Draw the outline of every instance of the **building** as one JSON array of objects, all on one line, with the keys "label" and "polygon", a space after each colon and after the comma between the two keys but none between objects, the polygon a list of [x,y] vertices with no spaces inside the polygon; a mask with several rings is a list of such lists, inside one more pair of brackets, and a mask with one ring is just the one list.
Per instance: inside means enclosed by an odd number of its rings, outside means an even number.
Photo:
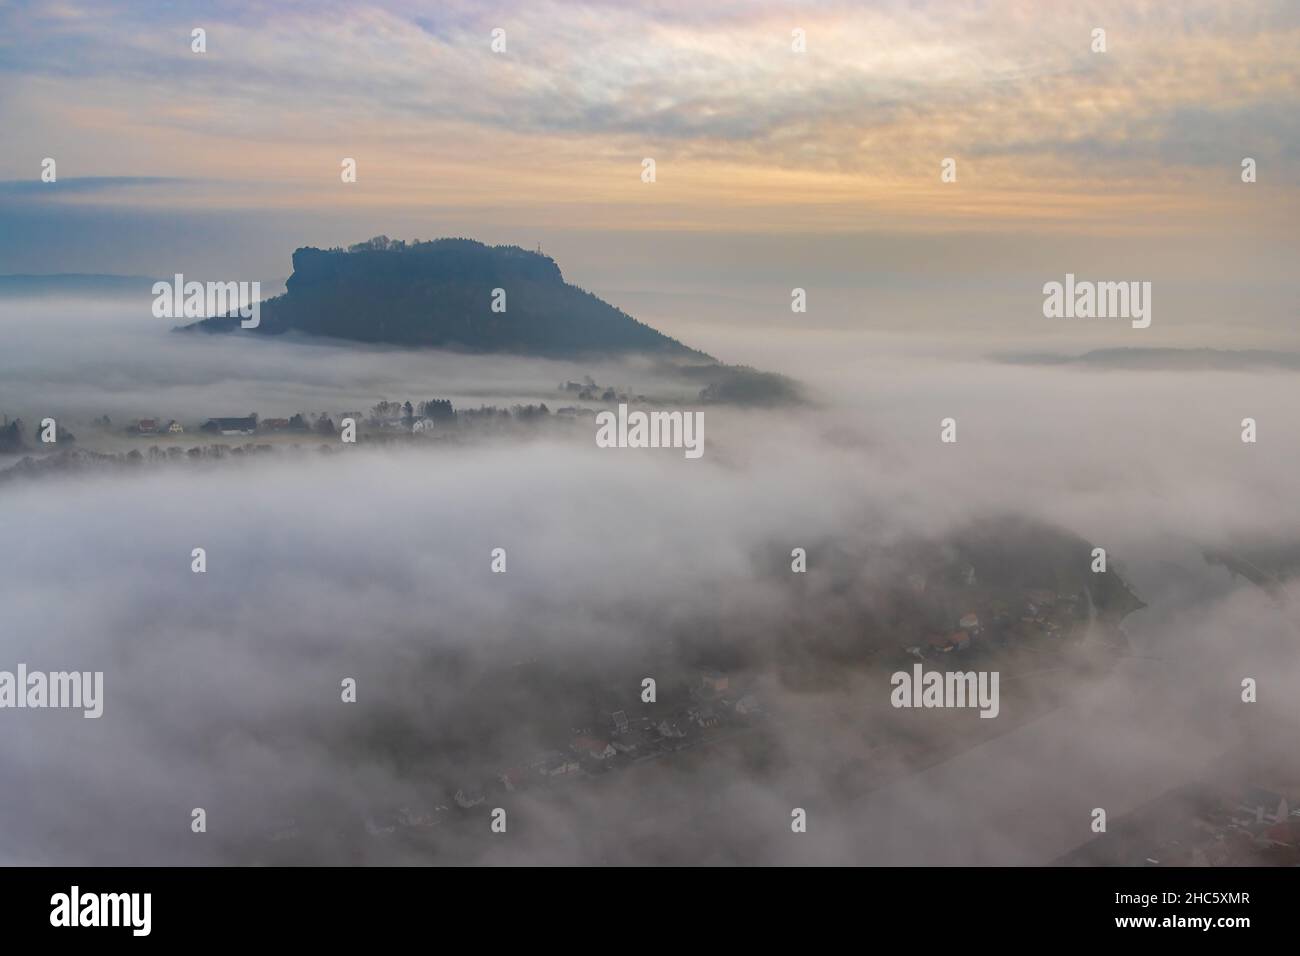
[{"label": "building", "polygon": [[1250,822],[1259,823],[1285,821],[1289,815],[1289,803],[1282,795],[1259,788],[1251,788],[1245,792],[1243,800],[1236,809],[1247,814]]},{"label": "building", "polygon": [[157,420],[153,419],[143,419],[138,421],[135,427],[135,431],[140,434],[154,434],[158,432],[157,424]]},{"label": "building", "polygon": [[708,694],[719,695],[724,693],[728,690],[730,685],[728,675],[715,671],[704,672],[701,678],[701,685],[703,690]]},{"label": "building", "polygon": [[167,434],[184,434],[184,427],[176,420],[171,420],[166,427]]},{"label": "building", "polygon": [[223,435],[250,435],[255,433],[257,425],[257,420],[256,416],[241,418],[213,418],[204,423],[202,430],[208,432],[214,432]]},{"label": "building", "polygon": [[258,424],[259,429],[263,431],[276,431],[287,430],[290,426],[289,419],[282,418],[261,419]]},{"label": "building", "polygon": [[629,722],[625,711],[620,710],[612,713],[611,715],[615,730],[615,734],[624,734],[628,732],[629,728]]}]

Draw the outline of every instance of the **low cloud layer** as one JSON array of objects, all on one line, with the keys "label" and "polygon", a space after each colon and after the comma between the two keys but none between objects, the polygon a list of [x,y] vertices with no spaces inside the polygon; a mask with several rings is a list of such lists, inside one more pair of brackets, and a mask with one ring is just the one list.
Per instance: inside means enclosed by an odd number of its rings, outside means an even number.
[{"label": "low cloud layer", "polygon": [[[1086,841],[1089,808],[1131,809],[1188,780],[1224,750],[1260,751],[1297,724],[1296,585],[1266,592],[1204,561],[1202,549],[1300,541],[1294,377],[1280,374],[1112,373],[995,365],[975,357],[791,352],[781,370],[813,379],[820,405],[792,413],[707,409],[705,456],[594,447],[594,426],[451,448],[356,448],[13,482],[0,489],[0,668],[104,670],[104,717],[88,721],[75,711],[0,711],[1,859],[7,863],[251,862],[276,822],[290,816],[315,835],[302,859],[320,862],[1045,862]],[[832,687],[792,681],[788,658],[805,644],[852,640],[902,541],[937,537],[1000,513],[1042,520],[1103,545],[1148,607],[1127,619],[1135,650],[1110,674],[1072,683],[1065,707],[924,770],[892,767],[880,737],[960,738],[965,714],[882,714],[890,687],[875,670],[847,669]],[[555,364],[216,340],[195,344],[138,331],[112,359],[121,377],[103,379],[104,361],[50,376],[50,345],[6,357],[2,402],[55,403],[86,416],[146,405],[162,414],[239,414],[279,401],[276,413],[404,398],[541,395],[565,376]],[[434,850],[366,838],[337,825],[381,807],[442,801],[624,702],[634,711],[644,675],[684,680],[720,647],[755,648],[750,676],[770,710],[764,733],[572,785],[511,796],[509,836],[490,834],[485,818],[440,829]],[[1235,715],[1241,677],[1257,676],[1268,730],[1245,736]],[[807,587],[789,583],[789,550],[809,548]],[[808,834],[789,833],[791,807],[809,809]],[[957,418],[958,443],[939,443],[940,418]],[[1239,441],[1242,417],[1258,419],[1259,443]],[[191,808],[207,809],[208,834],[190,833]],[[490,573],[490,551],[508,549],[508,573]],[[340,702],[341,678],[358,680],[358,703]],[[192,548],[207,549],[208,573],[190,572]],[[593,680],[606,688],[599,703],[575,695]]]}]

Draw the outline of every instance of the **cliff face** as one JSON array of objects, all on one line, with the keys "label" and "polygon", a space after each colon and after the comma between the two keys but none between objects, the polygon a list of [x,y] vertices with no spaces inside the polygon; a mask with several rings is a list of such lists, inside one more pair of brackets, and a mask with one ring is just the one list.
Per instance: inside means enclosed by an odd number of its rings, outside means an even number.
[{"label": "cliff face", "polygon": [[[590,353],[644,352],[706,360],[710,357],[682,345],[578,287],[566,283],[557,264],[549,257],[512,246],[491,247],[465,238],[407,244],[380,237],[344,250],[297,249],[293,255],[293,274],[286,283],[286,294],[262,303],[260,325],[252,333],[281,334],[290,330],[363,342],[556,356]],[[212,317],[183,328],[214,332],[239,331],[237,318]],[[505,312],[493,312],[494,289],[505,290]]]},{"label": "cliff face", "polygon": [[401,281],[456,282],[521,281],[564,284],[558,265],[549,257],[512,246],[490,247],[472,240],[447,239],[411,244],[382,243],[382,239],[360,244],[349,251],[300,248],[293,253],[293,275],[285,286],[290,291],[306,291],[313,286],[338,282]]}]

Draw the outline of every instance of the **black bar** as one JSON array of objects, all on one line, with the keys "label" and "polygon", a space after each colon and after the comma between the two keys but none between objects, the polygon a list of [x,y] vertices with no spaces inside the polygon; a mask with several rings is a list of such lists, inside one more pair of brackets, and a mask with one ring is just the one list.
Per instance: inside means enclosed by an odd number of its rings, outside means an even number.
[{"label": "black bar", "polygon": [[[775,927],[817,935],[848,929],[868,939],[907,925],[924,928],[925,941],[1122,939],[1182,941],[1196,935],[1230,943],[1259,930],[1271,936],[1294,926],[1295,872],[1286,868],[1231,869],[1095,868],[882,869],[768,872],[673,869],[610,872],[462,869],[182,868],[17,869],[0,870],[0,917],[7,940],[67,941],[73,932],[78,943],[125,942],[201,943],[281,940],[300,945],[422,937],[428,945],[449,944],[463,933],[494,943],[514,936],[541,945],[547,938],[599,940],[601,930],[623,938],[648,933],[665,944],[704,920],[731,942],[751,935],[758,943]],[[150,893],[148,934],[136,936],[129,915],[142,927],[143,910],[124,910],[120,926],[51,926],[56,894],[69,895],[75,885],[82,903],[94,894]],[[1152,920],[1150,925],[1120,925],[1121,920]],[[1207,927],[1188,923],[1206,919],[1217,922]]]}]

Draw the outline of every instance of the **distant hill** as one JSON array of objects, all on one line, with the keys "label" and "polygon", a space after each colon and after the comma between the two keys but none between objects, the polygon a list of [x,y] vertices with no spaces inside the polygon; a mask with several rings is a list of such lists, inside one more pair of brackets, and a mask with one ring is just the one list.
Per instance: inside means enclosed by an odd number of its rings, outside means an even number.
[{"label": "distant hill", "polygon": [[1111,348],[1092,351],[1075,356],[1049,353],[1007,354],[994,356],[996,360],[1017,364],[1054,365],[1076,365],[1111,369],[1171,370],[1238,370],[1268,368],[1300,371],[1300,353],[1268,350],[1234,350],[1159,348]]},{"label": "distant hill", "polygon": [[67,295],[83,296],[94,295],[123,296],[137,295],[143,303],[151,300],[151,289],[155,280],[141,276],[72,273],[68,274],[22,274],[0,275],[0,297]]},{"label": "distant hill", "polygon": [[[161,281],[169,283],[173,281],[171,275],[163,279],[132,275],[77,273],[54,274],[0,274],[0,297],[43,297],[50,296],[91,297],[123,297],[135,299],[147,308],[154,298],[152,290],[155,283]],[[264,296],[284,288],[284,279],[262,279],[261,291]]]},{"label": "distant hill", "polygon": [[[557,264],[549,257],[514,246],[489,246],[472,240],[455,238],[409,243],[379,237],[346,249],[300,248],[293,253],[293,274],[287,281],[285,294],[262,302],[259,327],[242,331],[237,316],[212,317],[181,327],[182,331],[276,335],[292,331],[361,342],[559,357],[583,354],[636,352],[699,360],[712,358],[672,339],[580,288],[565,282]],[[493,289],[505,290],[505,312],[493,312]]]}]

